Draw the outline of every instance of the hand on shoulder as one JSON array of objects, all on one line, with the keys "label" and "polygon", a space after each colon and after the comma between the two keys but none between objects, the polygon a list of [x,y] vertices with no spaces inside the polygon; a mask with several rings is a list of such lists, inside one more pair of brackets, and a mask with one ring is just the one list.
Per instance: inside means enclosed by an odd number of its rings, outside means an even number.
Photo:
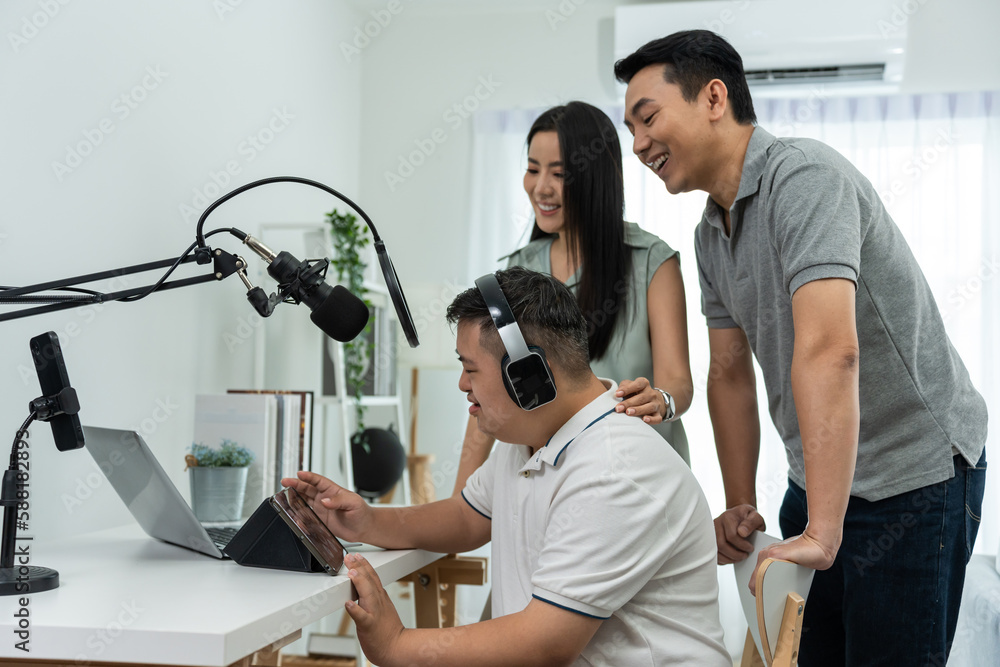
[{"label": "hand on shoulder", "polygon": [[616,412],[623,412],[629,416],[639,417],[648,424],[658,424],[664,421],[670,410],[664,392],[652,386],[647,378],[640,377],[633,380],[626,380],[621,382],[615,395],[623,400],[615,408]]}]

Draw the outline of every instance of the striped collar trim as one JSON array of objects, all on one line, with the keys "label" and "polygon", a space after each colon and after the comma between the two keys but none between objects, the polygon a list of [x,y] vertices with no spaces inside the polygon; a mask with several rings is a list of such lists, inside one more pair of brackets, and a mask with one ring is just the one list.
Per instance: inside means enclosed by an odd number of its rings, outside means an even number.
[{"label": "striped collar trim", "polygon": [[570,444],[581,434],[592,426],[615,412],[615,407],[621,401],[614,395],[617,390],[617,382],[610,381],[611,388],[599,396],[569,419],[549,440],[546,445],[535,452],[522,468],[522,470],[540,470],[542,462],[557,467]]}]

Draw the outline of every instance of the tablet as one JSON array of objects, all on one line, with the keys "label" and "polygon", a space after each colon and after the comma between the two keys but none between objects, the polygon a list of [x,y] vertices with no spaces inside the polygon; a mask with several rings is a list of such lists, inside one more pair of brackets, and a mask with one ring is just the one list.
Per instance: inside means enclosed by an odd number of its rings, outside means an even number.
[{"label": "tablet", "polygon": [[301,495],[291,487],[283,489],[269,498],[270,504],[299,538],[328,574],[333,575],[337,574],[342,566],[347,551],[328,527],[318,516]]}]

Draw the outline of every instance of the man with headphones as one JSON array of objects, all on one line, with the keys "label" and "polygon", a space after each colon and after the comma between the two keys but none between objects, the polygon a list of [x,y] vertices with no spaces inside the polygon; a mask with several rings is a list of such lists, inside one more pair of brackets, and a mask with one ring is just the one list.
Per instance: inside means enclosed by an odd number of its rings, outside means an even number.
[{"label": "man with headphones", "polygon": [[492,541],[493,619],[458,628],[405,630],[372,567],[357,553],[345,560],[360,599],[347,605],[367,657],[378,665],[502,665],[607,664],[637,666],[673,664],[730,665],[719,620],[715,538],[710,510],[691,471],[648,424],[615,411],[617,383],[597,378],[590,369],[585,320],[572,293],[558,279],[517,267],[484,276],[450,304],[446,319],[457,326],[457,351],[463,368],[459,384],[482,431],[500,441],[486,463],[471,476],[461,496],[410,508],[371,508],[358,496],[308,471],[282,482],[299,490],[337,536],[390,548],[420,548],[441,552],[464,552]]}]

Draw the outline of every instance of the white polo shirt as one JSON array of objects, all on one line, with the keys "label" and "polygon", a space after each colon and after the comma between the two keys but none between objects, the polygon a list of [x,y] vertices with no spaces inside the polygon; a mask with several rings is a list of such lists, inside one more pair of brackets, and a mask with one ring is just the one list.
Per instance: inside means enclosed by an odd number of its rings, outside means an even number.
[{"label": "white polo shirt", "polygon": [[532,597],[584,615],[605,619],[574,665],[662,666],[666,664],[731,667],[731,659],[724,647],[719,615],[714,526],[707,502],[690,469],[650,426],[638,419],[614,412],[616,384],[586,406],[559,429],[532,457],[527,446],[498,443],[486,463],[470,477],[462,496],[476,510],[491,520],[493,597],[492,610],[494,618],[524,610]]}]

